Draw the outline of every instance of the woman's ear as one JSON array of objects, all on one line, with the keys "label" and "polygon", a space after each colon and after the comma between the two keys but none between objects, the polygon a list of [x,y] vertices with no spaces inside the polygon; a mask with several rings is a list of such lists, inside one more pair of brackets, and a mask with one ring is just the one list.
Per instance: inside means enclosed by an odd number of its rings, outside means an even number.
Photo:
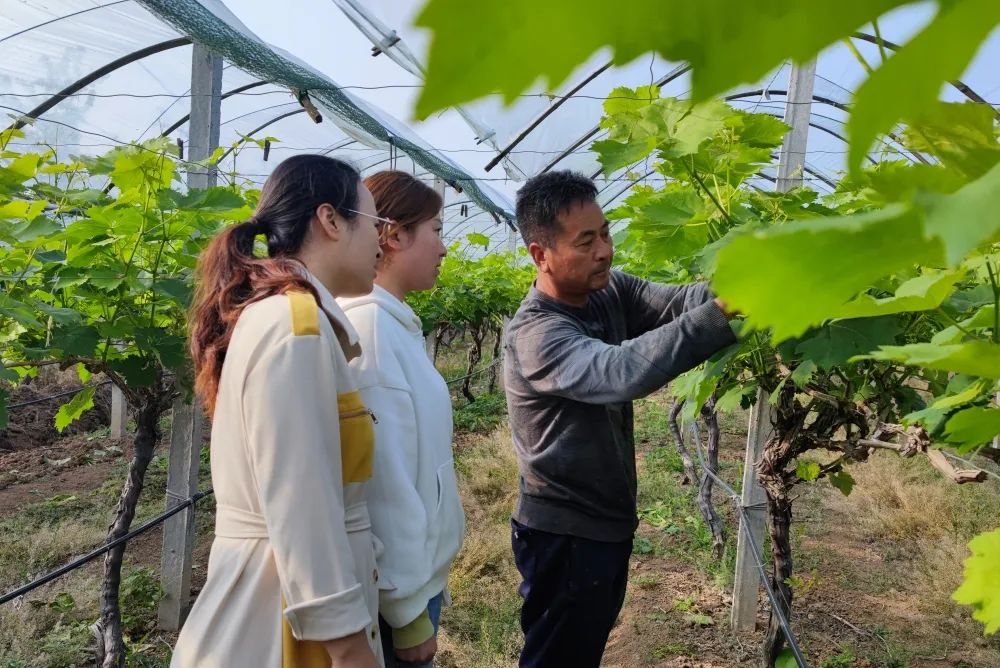
[{"label": "woman's ear", "polygon": [[408,247],[410,240],[410,230],[405,226],[401,226],[395,223],[387,223],[383,225],[381,243],[383,247],[394,251],[398,251]]},{"label": "woman's ear", "polygon": [[345,228],[346,222],[336,211],[332,205],[325,203],[317,207],[315,214],[315,221],[316,225],[323,236],[334,241],[338,240],[341,234]]}]

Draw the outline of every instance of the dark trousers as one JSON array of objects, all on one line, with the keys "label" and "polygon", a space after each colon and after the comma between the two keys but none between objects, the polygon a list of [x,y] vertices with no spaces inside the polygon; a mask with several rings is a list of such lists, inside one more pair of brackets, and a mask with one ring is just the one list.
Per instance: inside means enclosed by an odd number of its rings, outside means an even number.
[{"label": "dark trousers", "polygon": [[521,612],[521,625],[525,640],[519,663],[520,668],[599,668],[608,637],[624,602],[628,576],[628,566],[633,541],[604,542],[550,533],[529,528],[512,519],[512,545],[516,565],[523,579],[519,592],[524,600]]}]

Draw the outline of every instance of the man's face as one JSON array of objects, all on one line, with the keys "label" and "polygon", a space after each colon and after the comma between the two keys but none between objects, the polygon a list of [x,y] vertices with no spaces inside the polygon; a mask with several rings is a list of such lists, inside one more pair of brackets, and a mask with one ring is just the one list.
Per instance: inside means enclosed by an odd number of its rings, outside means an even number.
[{"label": "man's face", "polygon": [[538,247],[532,253],[540,270],[548,275],[553,285],[564,295],[584,296],[607,286],[610,279],[610,270],[613,257],[613,245],[609,232],[609,225],[599,205],[593,201],[576,203],[558,217],[558,229],[551,247],[544,247],[538,244],[531,244]]}]

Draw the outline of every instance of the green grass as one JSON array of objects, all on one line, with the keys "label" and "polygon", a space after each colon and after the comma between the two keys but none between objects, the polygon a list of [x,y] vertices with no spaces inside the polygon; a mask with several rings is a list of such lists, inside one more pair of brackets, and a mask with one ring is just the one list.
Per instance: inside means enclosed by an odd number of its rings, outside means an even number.
[{"label": "green grass", "polygon": [[483,432],[488,431],[507,421],[507,408],[505,396],[502,391],[490,394],[484,393],[477,396],[475,401],[470,404],[463,397],[455,401],[453,412],[454,426],[455,432]]},{"label": "green grass", "polygon": [[441,668],[488,667],[511,666],[515,661],[522,641],[518,622],[520,599],[516,591],[521,579],[513,563],[510,545],[510,517],[516,497],[518,472],[508,429],[501,427],[491,431],[474,434],[470,442],[456,453],[456,467],[467,520],[464,547],[452,568],[448,585],[454,604],[443,611],[439,658],[436,662]]}]

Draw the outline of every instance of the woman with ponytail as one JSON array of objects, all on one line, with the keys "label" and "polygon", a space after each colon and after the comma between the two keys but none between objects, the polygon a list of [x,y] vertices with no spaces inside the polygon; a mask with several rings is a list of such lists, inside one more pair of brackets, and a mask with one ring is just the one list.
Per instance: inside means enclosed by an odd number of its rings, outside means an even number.
[{"label": "woman with ponytail", "polygon": [[373,417],[363,404],[347,364],[359,354],[358,336],[335,300],[370,292],[380,252],[373,199],[355,169],[336,159],[304,154],[283,161],[265,182],[254,218],[223,231],[201,255],[191,319],[191,345],[198,395],[212,417],[211,470],[217,504],[215,533],[206,582],[180,634],[171,665],[175,668],[216,668],[242,666],[269,668],[353,667],[370,668],[383,666],[377,614],[378,575],[365,497],[373,459]]}]

